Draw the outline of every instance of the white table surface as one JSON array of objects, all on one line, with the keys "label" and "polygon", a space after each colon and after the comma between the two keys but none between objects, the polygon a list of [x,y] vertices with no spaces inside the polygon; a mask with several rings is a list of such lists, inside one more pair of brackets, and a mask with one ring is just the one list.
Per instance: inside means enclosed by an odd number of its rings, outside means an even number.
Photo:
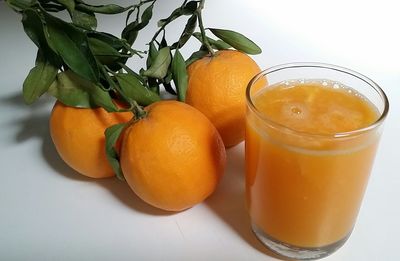
[{"label": "white table surface", "polygon": [[[245,209],[243,176],[244,170],[243,143],[228,151],[228,163],[225,175],[216,192],[203,203],[181,213],[169,214],[150,207],[136,197],[127,185],[115,179],[93,180],[80,176],[63,163],[57,154],[49,137],[48,119],[53,99],[46,97],[31,107],[24,105],[21,96],[21,86],[26,75],[34,63],[36,48],[24,34],[19,16],[6,7],[5,2],[0,2],[0,114],[0,163],[1,169],[0,192],[0,260],[275,260],[252,235]],[[206,26],[232,29],[244,33],[260,45],[264,53],[253,58],[264,68],[286,62],[303,61],[316,61],[336,64],[351,68],[368,76],[382,86],[389,98],[391,107],[372,174],[356,226],[351,237],[343,247],[325,260],[400,260],[399,244],[400,220],[400,182],[399,169],[395,162],[400,160],[398,149],[400,145],[400,46],[399,31],[400,19],[397,6],[389,1],[322,1],[265,1],[261,0],[239,1],[207,1],[204,16]],[[117,33],[121,30],[124,17],[113,17],[100,18],[100,29]],[[176,0],[160,1],[156,5],[155,18],[159,19],[165,16],[182,1]],[[155,22],[152,27],[141,34],[140,47],[155,29]],[[198,45],[194,40],[184,52],[185,56]],[[177,26],[172,26],[169,33],[178,35]],[[129,1],[118,1],[125,4]]]}]

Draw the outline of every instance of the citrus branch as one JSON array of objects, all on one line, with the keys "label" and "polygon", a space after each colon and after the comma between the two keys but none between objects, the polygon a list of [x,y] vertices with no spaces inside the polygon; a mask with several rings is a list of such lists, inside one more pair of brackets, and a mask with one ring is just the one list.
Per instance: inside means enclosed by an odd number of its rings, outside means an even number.
[{"label": "citrus branch", "polygon": [[208,50],[211,54],[213,57],[215,54],[215,53],[208,40],[205,33],[205,29],[203,23],[202,14],[202,10],[204,7],[205,0],[201,0],[198,7],[196,11],[198,19],[200,31],[201,33],[202,41],[204,45]]}]

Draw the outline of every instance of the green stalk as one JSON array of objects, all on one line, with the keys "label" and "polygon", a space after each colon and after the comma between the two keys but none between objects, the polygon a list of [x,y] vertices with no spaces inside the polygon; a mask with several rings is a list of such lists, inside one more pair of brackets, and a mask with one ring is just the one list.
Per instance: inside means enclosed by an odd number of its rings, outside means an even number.
[{"label": "green stalk", "polygon": [[142,106],[140,106],[137,102],[133,100],[132,107],[133,105],[132,111],[135,117],[135,122],[140,120],[146,117],[147,115],[147,111],[144,110]]},{"label": "green stalk", "polygon": [[198,19],[200,31],[201,32],[202,40],[203,43],[211,54],[213,57],[215,54],[215,52],[211,46],[207,38],[205,33],[205,29],[203,23],[202,14],[202,10],[204,7],[205,0],[201,0],[199,4],[199,6],[196,11]]}]

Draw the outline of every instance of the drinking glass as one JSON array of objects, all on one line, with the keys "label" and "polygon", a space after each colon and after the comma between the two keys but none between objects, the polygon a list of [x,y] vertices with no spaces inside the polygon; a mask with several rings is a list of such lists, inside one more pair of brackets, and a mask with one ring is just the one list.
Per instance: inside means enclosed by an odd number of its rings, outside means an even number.
[{"label": "drinking glass", "polygon": [[[342,246],[350,235],[356,220],[371,170],[383,125],[389,107],[388,100],[384,92],[375,82],[363,75],[348,69],[333,65],[316,63],[293,63],[273,67],[261,72],[250,81],[246,93],[247,104],[245,149],[246,161],[246,198],[253,231],[258,239],[267,247],[282,256],[298,259],[317,259],[329,255]],[[259,109],[253,100],[267,88],[273,88],[278,84],[303,83],[309,81],[329,82],[334,88],[345,87],[367,100],[377,109],[378,119],[368,126],[351,131],[326,134],[297,131],[281,123],[274,122]],[[303,124],[308,124],[305,118]],[[320,102],[317,98],[313,102]]]}]

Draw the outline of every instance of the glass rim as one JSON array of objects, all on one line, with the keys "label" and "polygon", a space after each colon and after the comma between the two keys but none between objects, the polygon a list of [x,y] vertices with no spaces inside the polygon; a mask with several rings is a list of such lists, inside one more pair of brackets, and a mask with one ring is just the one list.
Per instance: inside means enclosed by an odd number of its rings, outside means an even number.
[{"label": "glass rim", "polygon": [[[263,121],[275,128],[282,129],[292,134],[320,138],[340,138],[358,135],[374,129],[382,124],[388,114],[389,108],[389,102],[387,96],[381,87],[367,76],[347,68],[327,63],[309,62],[295,62],[293,63],[287,63],[273,66],[261,71],[252,78],[248,84],[246,90],[246,99],[248,107]],[[251,97],[251,88],[260,78],[272,73],[286,69],[292,69],[294,68],[316,68],[327,69],[347,74],[357,78],[370,86],[378,93],[384,104],[384,108],[377,120],[365,127],[350,131],[333,133],[332,134],[314,133],[299,131],[271,120],[258,110]]]}]

